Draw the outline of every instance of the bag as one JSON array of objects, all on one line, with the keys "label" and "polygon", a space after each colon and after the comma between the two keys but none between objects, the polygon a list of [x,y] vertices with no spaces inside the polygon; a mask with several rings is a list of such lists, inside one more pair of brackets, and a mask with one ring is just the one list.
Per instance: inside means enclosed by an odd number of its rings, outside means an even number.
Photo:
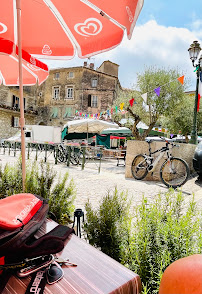
[{"label": "bag", "polygon": [[6,276],[7,276],[8,271],[12,271],[24,266],[26,262],[33,258],[45,255],[54,254],[60,252],[64,247],[64,242],[74,230],[66,226],[59,225],[48,233],[37,239],[34,236],[44,222],[47,216],[49,208],[48,201],[39,196],[27,193],[23,193],[10,196],[0,200],[0,274]]}]

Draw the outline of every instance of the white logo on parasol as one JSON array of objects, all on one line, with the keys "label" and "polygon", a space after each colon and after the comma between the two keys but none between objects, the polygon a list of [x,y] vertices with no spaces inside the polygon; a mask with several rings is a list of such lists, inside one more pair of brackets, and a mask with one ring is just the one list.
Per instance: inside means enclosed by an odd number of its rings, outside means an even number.
[{"label": "white logo on parasol", "polygon": [[44,45],[42,50],[42,54],[47,55],[51,55],[52,53],[52,51],[48,45]]},{"label": "white logo on parasol", "polygon": [[133,16],[131,11],[129,7],[127,6],[126,5],[126,10],[129,18],[129,22],[133,22]]},{"label": "white logo on parasol", "polygon": [[36,60],[32,55],[30,58],[30,62],[32,65],[36,65]]},{"label": "white logo on parasol", "polygon": [[101,31],[103,26],[102,25],[101,21],[95,18],[89,18],[85,20],[84,23],[79,23],[74,26],[75,31],[79,34],[83,36],[87,37],[99,34]]},{"label": "white logo on parasol", "polygon": [[0,22],[0,34],[5,33],[7,30],[7,26],[4,24]]},{"label": "white logo on parasol", "polygon": [[27,63],[27,67],[33,71],[39,71],[40,69],[34,65],[29,63]]}]

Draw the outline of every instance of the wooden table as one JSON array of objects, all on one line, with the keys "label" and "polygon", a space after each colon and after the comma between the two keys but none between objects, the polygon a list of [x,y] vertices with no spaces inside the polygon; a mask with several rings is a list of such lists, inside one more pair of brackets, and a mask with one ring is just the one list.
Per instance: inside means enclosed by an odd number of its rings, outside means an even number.
[{"label": "wooden table", "polygon": [[[43,293],[48,294],[52,293],[57,294],[61,293],[72,294],[102,294],[106,293],[117,294],[138,294],[141,290],[141,282],[139,276],[89,244],[75,235],[73,233],[71,239],[67,242],[63,251],[57,254],[65,258],[69,258],[69,261],[77,264],[77,267],[68,267],[62,266],[64,271],[64,276],[62,280],[52,285],[47,285]],[[27,287],[30,281],[30,277],[20,279],[14,276],[12,276],[6,286],[2,293],[5,294],[24,294]],[[49,231],[57,225],[55,222],[47,220],[40,231],[39,235]]]}]

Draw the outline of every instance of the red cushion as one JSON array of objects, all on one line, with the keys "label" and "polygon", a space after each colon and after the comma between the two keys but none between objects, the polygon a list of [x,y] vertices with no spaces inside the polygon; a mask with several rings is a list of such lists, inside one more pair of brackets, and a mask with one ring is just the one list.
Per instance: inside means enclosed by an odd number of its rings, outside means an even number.
[{"label": "red cushion", "polygon": [[0,200],[0,228],[2,228],[8,230],[12,230],[22,226],[26,224],[34,215],[39,209],[42,206],[43,202],[35,196],[33,194],[25,193],[21,193],[23,194],[18,194],[10,196]]}]

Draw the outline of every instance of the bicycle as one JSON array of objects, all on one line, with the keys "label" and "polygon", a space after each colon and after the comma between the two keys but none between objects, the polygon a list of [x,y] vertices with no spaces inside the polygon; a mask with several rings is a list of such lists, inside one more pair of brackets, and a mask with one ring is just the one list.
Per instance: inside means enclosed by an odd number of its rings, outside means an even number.
[{"label": "bicycle", "polygon": [[64,162],[68,161],[69,151],[70,153],[70,159],[69,157],[70,162],[74,165],[76,165],[80,164],[80,153],[79,148],[71,148],[73,147],[68,148],[61,144],[61,145],[58,146],[57,155],[57,160],[60,162]]},{"label": "bicycle", "polygon": [[[146,141],[149,145],[149,154],[139,154],[133,159],[131,168],[132,174],[135,179],[140,180],[146,177],[149,172],[153,173],[158,163],[162,157],[166,154],[167,158],[166,159],[161,166],[160,171],[160,177],[162,182],[168,187],[176,188],[184,185],[187,180],[189,176],[189,168],[186,162],[182,158],[173,157],[170,151],[170,145],[172,149],[177,146],[173,142],[169,142],[166,138],[160,137],[167,145],[152,152],[151,149],[151,144],[154,140],[148,139]],[[153,155],[157,153],[159,152],[158,158],[154,159]]]}]

